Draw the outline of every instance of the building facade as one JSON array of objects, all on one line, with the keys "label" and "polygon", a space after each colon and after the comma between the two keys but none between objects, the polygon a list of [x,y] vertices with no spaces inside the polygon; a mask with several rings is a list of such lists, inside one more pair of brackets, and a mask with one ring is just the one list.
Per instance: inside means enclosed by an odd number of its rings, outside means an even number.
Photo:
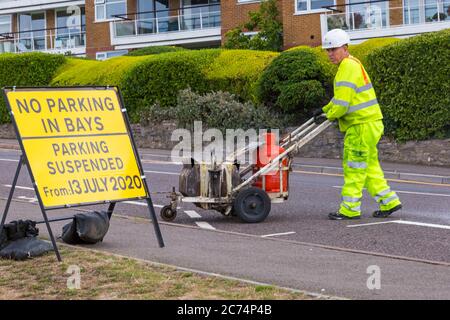
[{"label": "building facade", "polygon": [[[0,53],[10,52],[15,53],[37,51],[86,56],[93,58],[104,59],[123,54],[132,49],[158,45],[175,45],[193,48],[218,47],[224,42],[226,32],[248,20],[248,12],[257,10],[262,1],[257,0],[49,0],[45,2],[33,0],[0,0]],[[277,0],[283,26],[284,49],[300,45],[318,46],[325,32],[334,28],[342,28],[348,31],[353,42],[357,43],[374,37],[407,37],[422,33],[450,28],[450,0]]]}]

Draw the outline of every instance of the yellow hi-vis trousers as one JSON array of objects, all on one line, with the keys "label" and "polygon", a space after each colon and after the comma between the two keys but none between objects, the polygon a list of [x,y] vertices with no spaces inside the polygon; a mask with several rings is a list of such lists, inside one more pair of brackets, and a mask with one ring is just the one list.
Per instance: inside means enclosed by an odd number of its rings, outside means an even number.
[{"label": "yellow hi-vis trousers", "polygon": [[381,120],[352,125],[346,131],[344,142],[343,171],[344,169],[344,185],[342,191],[342,200],[339,211],[342,214],[349,217],[359,216],[361,213],[361,201],[363,188],[365,187],[369,193],[379,204],[380,210],[384,211],[389,210],[401,203],[395,192],[391,191],[386,181],[378,160],[378,154],[377,145],[384,131],[384,127]]}]

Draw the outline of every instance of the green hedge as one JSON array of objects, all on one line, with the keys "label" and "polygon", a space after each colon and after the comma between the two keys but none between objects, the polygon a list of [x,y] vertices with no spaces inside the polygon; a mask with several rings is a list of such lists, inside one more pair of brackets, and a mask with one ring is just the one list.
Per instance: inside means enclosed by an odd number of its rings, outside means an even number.
[{"label": "green hedge", "polygon": [[141,56],[157,54],[187,50],[188,49],[182,48],[184,47],[168,46],[151,46],[147,47],[134,50],[125,55],[126,56]]},{"label": "green hedge", "polygon": [[208,49],[210,50],[197,50],[169,53],[151,56],[151,59],[147,59],[142,61],[126,74],[121,88],[127,108],[130,110],[130,116],[133,122],[139,121],[139,112],[143,109],[155,103],[159,103],[163,107],[167,107],[176,105],[177,97],[178,92],[183,89],[190,88],[199,93],[206,93],[209,89],[208,82],[206,78],[205,70],[219,54],[219,50]]},{"label": "green hedge", "polygon": [[207,70],[206,75],[209,85],[209,89],[215,91],[226,91],[237,95],[240,99],[255,102],[256,98],[256,83],[264,70],[279,53],[265,51],[243,50],[223,50],[214,60]]},{"label": "green hedge", "polygon": [[303,120],[310,114],[312,110],[320,107],[326,102],[329,97],[331,89],[331,80],[329,70],[324,67],[317,55],[312,49],[298,49],[284,52],[271,63],[264,72],[259,80],[257,93],[260,102],[274,109],[279,112],[293,116],[292,121]]},{"label": "green hedge", "polygon": [[[48,86],[57,71],[66,61],[65,57],[61,55],[53,55],[41,53],[25,53],[21,54],[0,54],[0,87],[11,86]],[[9,117],[6,106],[3,99],[0,100],[0,123],[4,123],[9,122]]]},{"label": "green hedge", "polygon": [[380,38],[378,39],[373,39],[367,40],[359,44],[355,45],[350,45],[349,50],[350,54],[359,59],[363,64],[365,66],[367,62],[367,57],[369,54],[377,49],[387,46],[400,41],[400,39],[394,38]]},{"label": "green hedge", "polygon": [[65,66],[62,67],[51,83],[53,86],[100,85],[111,85],[122,86],[125,77],[135,66],[141,62],[153,58],[151,57],[125,57],[121,56],[103,61],[73,59],[69,59]]},{"label": "green hedge", "polygon": [[385,119],[386,131],[400,141],[425,139],[434,137],[439,138],[448,136],[450,128],[450,29],[438,32],[413,37],[375,51],[368,55],[368,67]]},{"label": "green hedge", "polygon": [[206,49],[208,50],[190,50],[154,55],[134,57],[124,56],[102,61],[69,59],[68,63],[54,79],[51,85],[117,85],[122,91],[132,122],[139,121],[139,112],[157,102],[162,108],[176,105],[176,98],[179,90],[189,88],[198,93],[205,93],[211,91],[227,91],[235,94],[242,100],[250,100],[254,95],[254,86],[261,73],[278,53],[239,50]]}]

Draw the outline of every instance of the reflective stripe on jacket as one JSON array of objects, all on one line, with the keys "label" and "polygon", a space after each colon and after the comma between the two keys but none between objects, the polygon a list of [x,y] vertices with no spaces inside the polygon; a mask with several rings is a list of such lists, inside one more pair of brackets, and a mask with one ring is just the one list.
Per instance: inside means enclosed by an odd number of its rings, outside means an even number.
[{"label": "reflective stripe on jacket", "polygon": [[344,58],[341,62],[334,80],[334,97],[323,109],[328,119],[333,120],[338,119],[340,130],[344,132],[351,126],[355,124],[364,123],[371,121],[379,120],[383,118],[380,107],[377,100],[375,92],[369,77],[361,63],[356,58],[349,56],[348,58]]}]

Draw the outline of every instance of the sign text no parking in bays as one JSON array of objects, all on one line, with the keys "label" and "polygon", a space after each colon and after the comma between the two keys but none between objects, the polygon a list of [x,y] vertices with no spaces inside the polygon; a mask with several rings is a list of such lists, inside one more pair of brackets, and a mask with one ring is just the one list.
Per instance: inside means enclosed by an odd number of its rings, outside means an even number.
[{"label": "sign text no parking in bays", "polygon": [[7,87],[2,90],[21,147],[22,153],[14,179],[0,226],[0,232],[3,228],[22,164],[27,165],[38,200],[57,258],[61,259],[49,222],[46,211],[50,210],[96,204],[109,204],[108,211],[110,217],[116,202],[141,199],[146,200],[160,248],[164,244],[138,152],[132,134],[127,114],[118,87]]}]

